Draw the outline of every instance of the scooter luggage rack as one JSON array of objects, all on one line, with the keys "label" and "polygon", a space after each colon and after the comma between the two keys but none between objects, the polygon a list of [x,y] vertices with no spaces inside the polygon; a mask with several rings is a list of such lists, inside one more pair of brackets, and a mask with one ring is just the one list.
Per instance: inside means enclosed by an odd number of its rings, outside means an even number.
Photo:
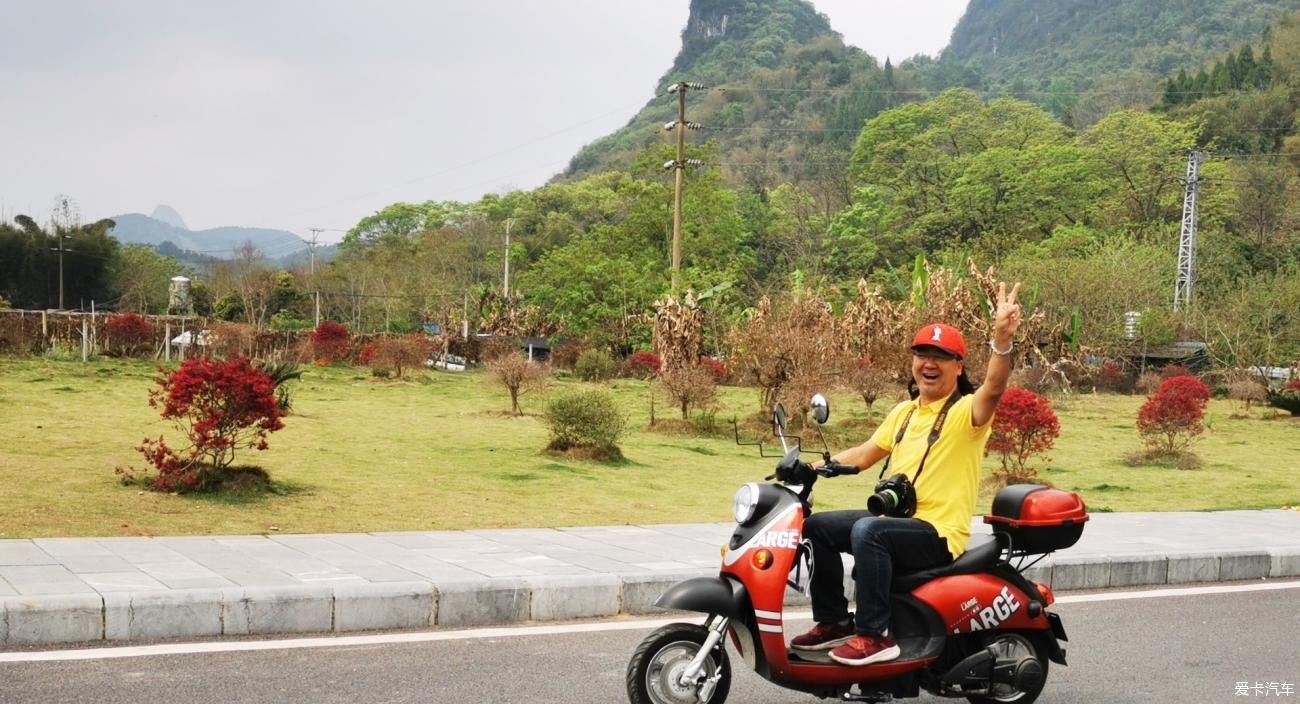
[{"label": "scooter luggage rack", "polygon": [[[1007,544],[1003,551],[1006,556],[1006,561],[1015,570],[1022,573],[1032,567],[1055,551],[1041,552],[1032,552],[1024,550],[1017,550],[1014,545],[1014,539],[1007,533],[994,533],[1000,543],[1004,537]],[[1026,562],[1031,556],[1036,556],[1032,561]],[[1012,562],[1013,558],[1016,562]]]}]

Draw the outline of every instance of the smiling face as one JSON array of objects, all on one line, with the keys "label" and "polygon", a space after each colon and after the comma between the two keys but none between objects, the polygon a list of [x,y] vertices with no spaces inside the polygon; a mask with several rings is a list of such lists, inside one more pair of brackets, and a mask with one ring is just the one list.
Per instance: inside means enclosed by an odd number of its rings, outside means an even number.
[{"label": "smiling face", "polygon": [[956,388],[958,378],[963,368],[963,362],[951,353],[932,346],[913,347],[912,372],[920,392],[920,399],[923,404],[947,398]]}]

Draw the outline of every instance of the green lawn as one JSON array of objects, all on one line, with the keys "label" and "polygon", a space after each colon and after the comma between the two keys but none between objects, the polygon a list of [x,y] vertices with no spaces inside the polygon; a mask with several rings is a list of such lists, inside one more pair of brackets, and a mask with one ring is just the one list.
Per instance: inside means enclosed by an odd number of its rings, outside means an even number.
[{"label": "green lawn", "polygon": [[[649,408],[644,382],[620,379],[609,386],[629,415],[631,431],[621,445],[627,461],[614,465],[559,459],[540,452],[548,436],[539,416],[544,396],[523,396],[524,417],[510,417],[508,395],[477,374],[422,372],[405,381],[374,381],[365,370],[306,368],[303,380],[293,383],[295,411],[281,431],[270,436],[270,451],[243,456],[269,470],[282,494],[249,499],[162,495],[119,484],[113,470],[118,466],[144,466],[134,447],[146,435],[180,438],[146,403],[155,365],[121,360],[84,363],[0,358],[0,537],[422,530],[467,528],[726,521],[734,488],[767,475],[774,463],[724,437],[708,438],[644,432]],[[1133,424],[1140,398],[1085,395],[1056,399],[1063,433],[1044,478],[1060,487],[1080,491],[1093,510],[1198,510],[1300,505],[1300,423],[1257,410],[1251,419],[1234,419],[1228,402],[1211,402],[1208,433],[1195,446],[1205,465],[1197,470],[1124,466],[1123,457],[1140,447]],[[832,397],[832,449],[866,438],[871,426],[862,404],[845,395]],[[862,506],[869,486],[866,478],[846,478],[818,484],[819,508]],[[719,420],[757,411],[757,393],[751,389],[724,388]],[[673,411],[660,403],[659,417],[671,417]]]}]

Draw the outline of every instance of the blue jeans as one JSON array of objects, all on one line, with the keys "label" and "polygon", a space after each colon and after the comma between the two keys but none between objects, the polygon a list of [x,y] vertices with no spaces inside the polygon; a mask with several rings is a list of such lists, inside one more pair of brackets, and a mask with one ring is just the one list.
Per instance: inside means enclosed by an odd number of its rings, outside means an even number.
[{"label": "blue jeans", "polygon": [[848,604],[843,587],[843,568],[840,553],[852,553],[855,563],[856,609],[854,624],[857,634],[881,636],[889,626],[889,593],[894,567],[903,572],[912,572],[952,563],[945,539],[939,536],[933,525],[919,519],[877,517],[864,510],[840,510],[813,514],[805,523],[803,532],[813,545],[814,567],[811,583],[813,617],[818,623],[841,622],[849,616]]}]

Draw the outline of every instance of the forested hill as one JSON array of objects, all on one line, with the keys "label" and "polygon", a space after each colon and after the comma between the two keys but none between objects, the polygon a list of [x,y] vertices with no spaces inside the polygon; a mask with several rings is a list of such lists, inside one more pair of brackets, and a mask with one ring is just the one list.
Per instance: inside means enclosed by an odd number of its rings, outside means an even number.
[{"label": "forested hill", "polygon": [[1033,91],[1046,90],[1053,82],[1079,90],[1113,87],[1145,88],[1182,70],[1194,71],[1197,66],[1245,42],[1257,42],[1272,21],[1284,13],[1300,9],[1300,0],[971,0],[942,56],[943,62],[966,67],[967,77],[983,84],[975,87]]},{"label": "forested hill", "polygon": [[1114,110],[1129,107],[1144,109],[1160,101],[1165,80],[1184,70],[1194,73],[1199,66],[1246,42],[1258,42],[1273,19],[1300,7],[1297,0],[971,0],[940,60],[923,57],[896,66],[882,65],[862,50],[847,45],[807,0],[692,0],[679,55],[655,88],[655,95],[625,127],[582,148],[559,179],[569,180],[602,171],[630,169],[638,150],[673,141],[662,125],[676,118],[676,96],[665,94],[668,86],[679,81],[702,82],[708,89],[688,94],[687,119],[705,128],[690,135],[689,143],[711,141],[727,181],[760,189],[785,181],[805,186],[826,180],[826,171],[842,170],[854,139],[866,120],[907,100],[922,100],[950,87],[966,87],[988,94],[1005,94],[1036,102],[1073,127],[1086,127]]},{"label": "forested hill", "polygon": [[888,90],[895,78],[862,50],[846,46],[826,18],[805,0],[692,0],[679,55],[656,87],[655,96],[624,128],[583,148],[571,162],[562,178],[578,177],[605,170],[629,168],[637,151],[649,145],[671,143],[672,135],[664,131],[663,124],[677,118],[677,99],[665,89],[680,80],[707,85],[707,90],[688,94],[687,119],[704,125],[688,142],[714,141],[730,179],[768,185],[780,180],[801,180],[809,164],[834,162],[840,171],[863,121],[889,106]]}]

